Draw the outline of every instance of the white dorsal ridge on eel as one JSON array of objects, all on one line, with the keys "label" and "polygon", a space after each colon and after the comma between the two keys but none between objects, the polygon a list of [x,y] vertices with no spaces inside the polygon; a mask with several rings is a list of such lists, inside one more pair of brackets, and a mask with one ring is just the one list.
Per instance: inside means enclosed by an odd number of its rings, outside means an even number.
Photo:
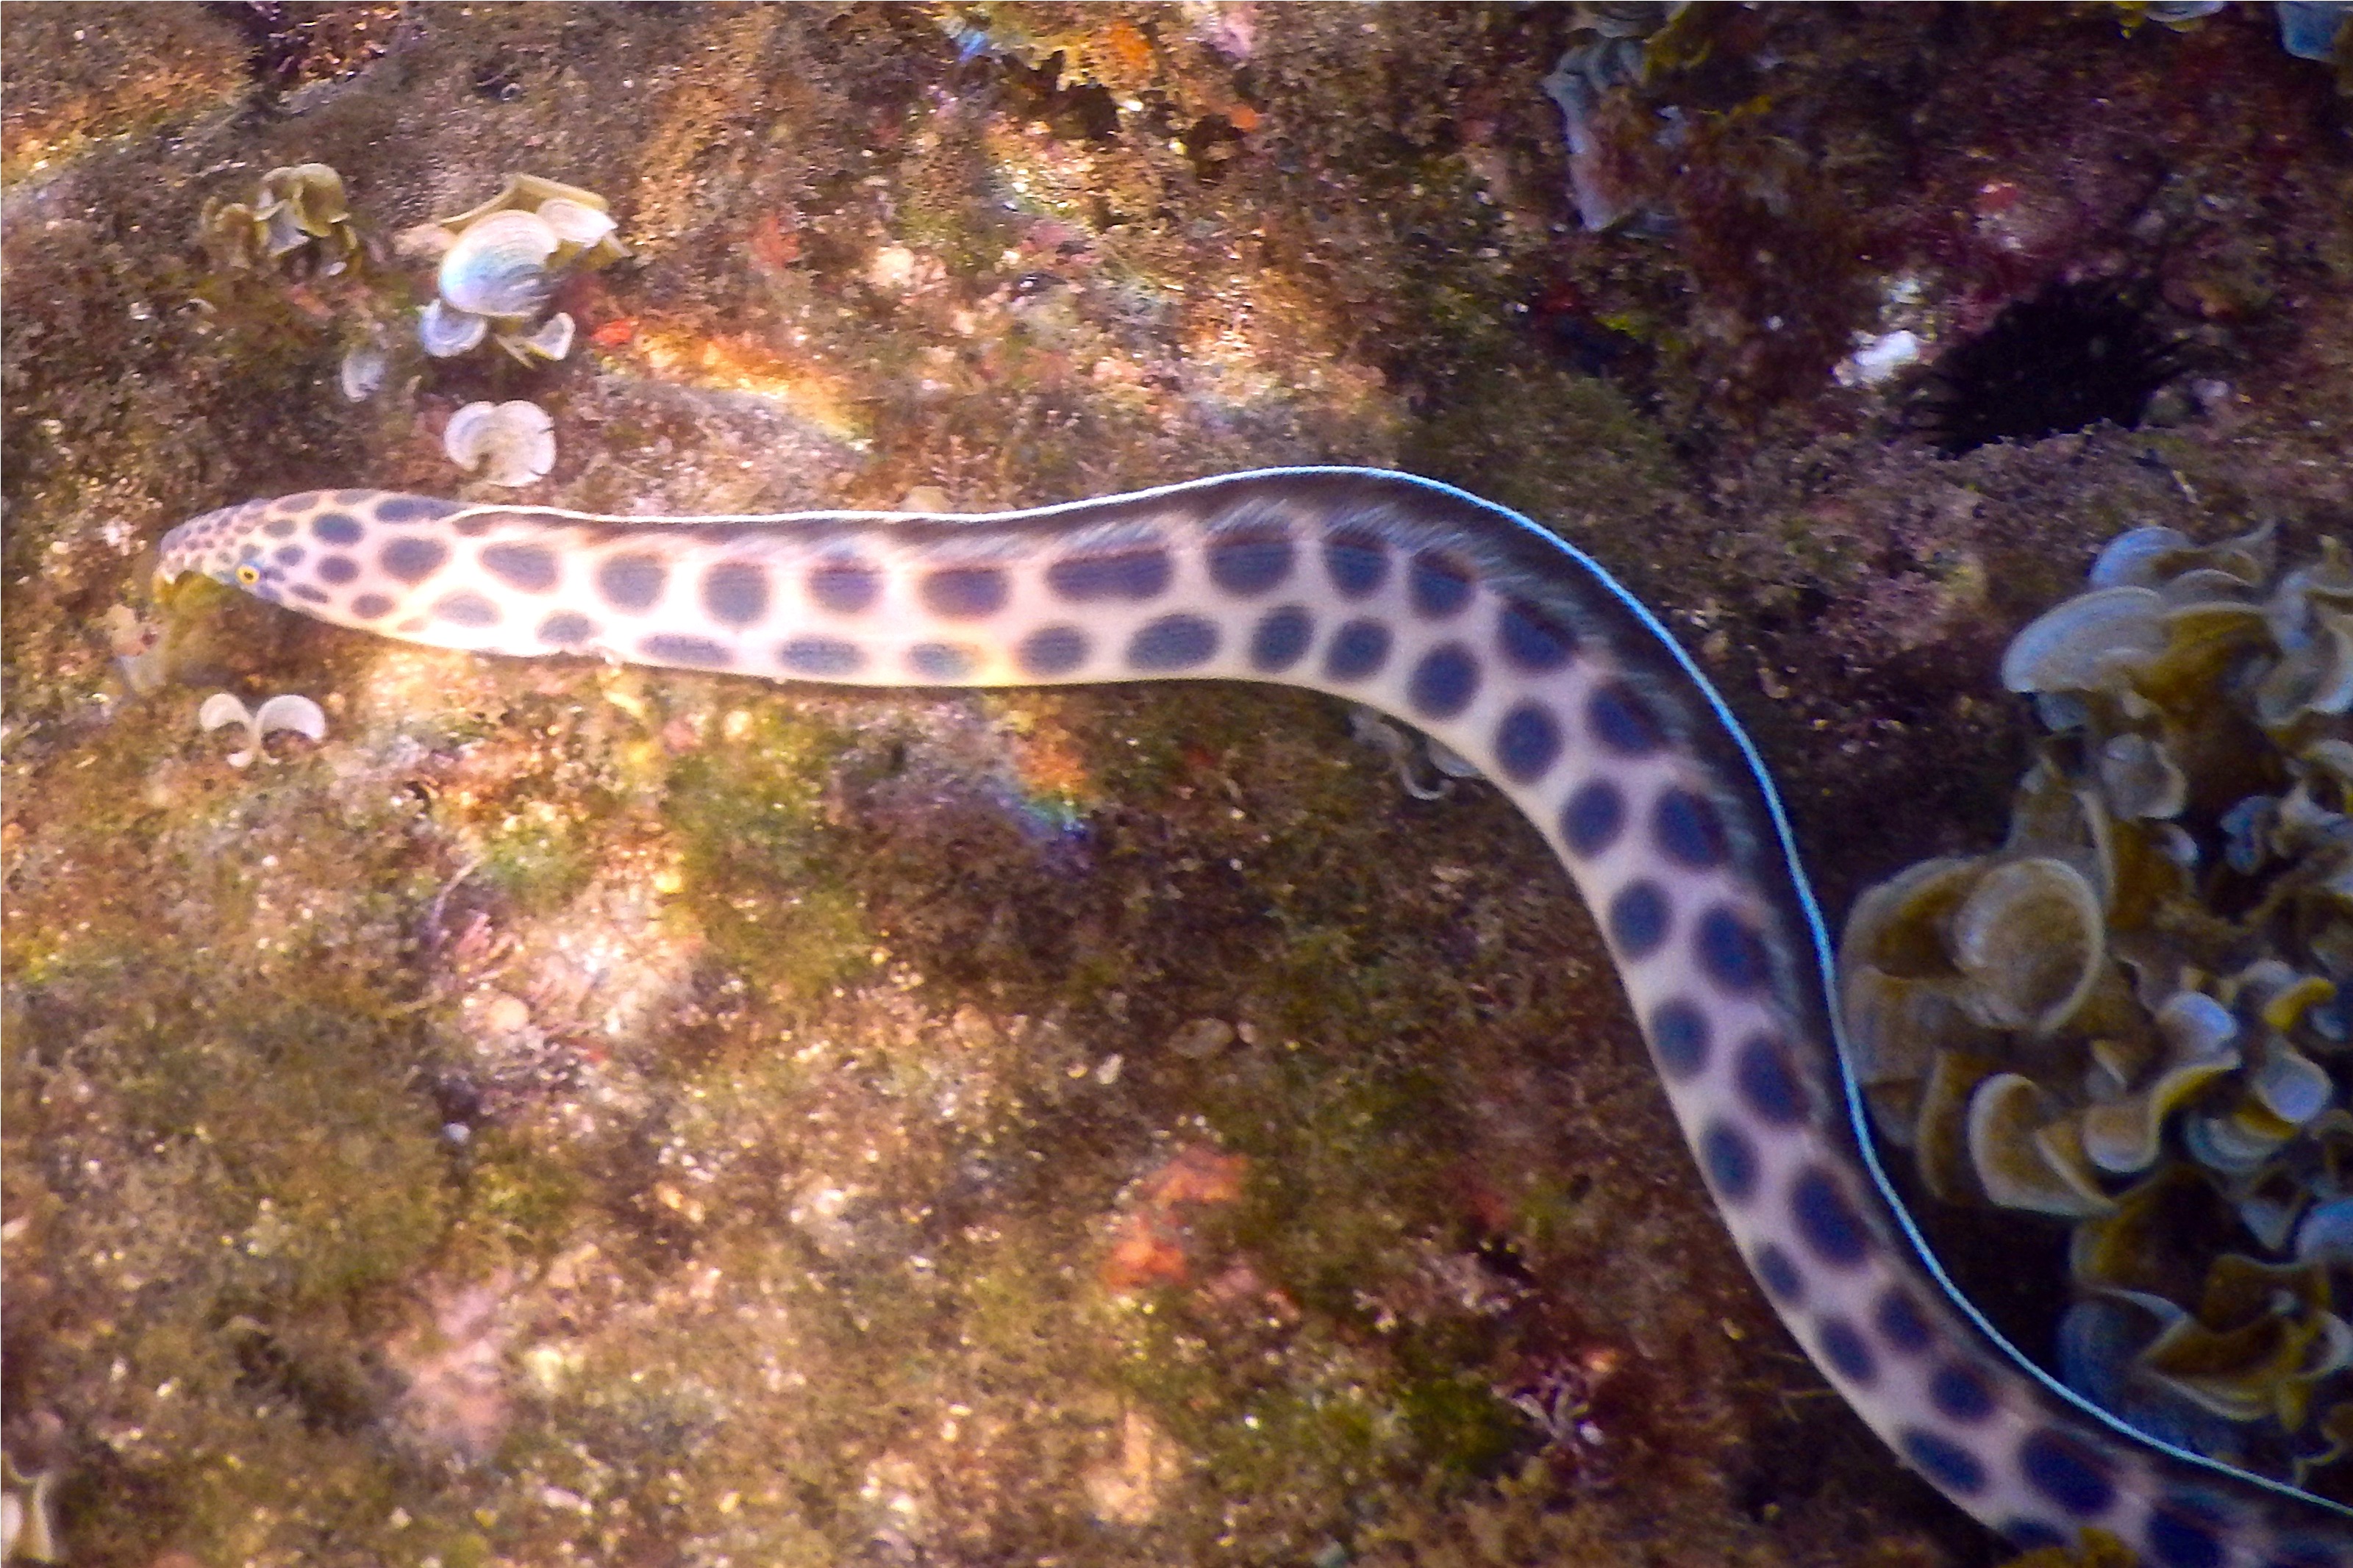
[{"label": "white dorsal ridge on eel", "polygon": [[1061,684],[1174,679],[1256,679],[1335,693],[1415,724],[1477,764],[1535,823],[1598,916],[1676,1115],[1731,1232],[1773,1304],[1825,1376],[1897,1455],[1968,1512],[2021,1544],[2072,1543],[2096,1528],[2166,1568],[2353,1568],[2353,1510],[2158,1443],[2086,1405],[2019,1354],[1951,1286],[1894,1195],[1871,1148],[1836,1041],[1829,944],[1768,776],[1724,703],[1653,616],[1588,558],[1515,514],[1444,484],[1353,468],[1261,470],[1038,510],[965,518],[849,512],[627,519],[364,490],[314,491],[207,512],[165,536],[161,574],[200,573],[321,619],[420,644],[506,655],[591,654],[638,664],[877,687]]}]

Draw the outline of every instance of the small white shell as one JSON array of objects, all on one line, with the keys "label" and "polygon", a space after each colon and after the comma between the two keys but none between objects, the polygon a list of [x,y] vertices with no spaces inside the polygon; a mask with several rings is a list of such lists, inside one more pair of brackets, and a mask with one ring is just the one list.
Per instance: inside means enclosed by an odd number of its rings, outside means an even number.
[{"label": "small white shell", "polygon": [[535,214],[557,237],[562,243],[584,250],[593,247],[616,230],[617,226],[612,218],[605,213],[578,201],[559,197],[542,202]]},{"label": "small white shell", "polygon": [[316,702],[298,694],[281,694],[266,700],[258,710],[248,710],[245,703],[232,693],[219,692],[206,700],[198,710],[198,722],[206,731],[232,724],[243,724],[250,740],[250,748],[231,753],[225,759],[231,767],[243,769],[259,756],[261,742],[271,732],[285,731],[301,734],[314,742],[322,739],[326,731],[325,716]]},{"label": "small white shell", "polygon": [[545,476],[553,468],[555,452],[552,416],[533,403],[517,400],[496,405],[482,401],[465,405],[453,415],[444,433],[444,448],[452,460],[470,471],[480,468],[487,482],[507,488],[525,486]]},{"label": "small white shell", "polygon": [[440,358],[454,357],[468,352],[481,342],[489,324],[485,317],[448,307],[438,298],[420,310],[417,329],[418,341],[428,355]]},{"label": "small white shell", "polygon": [[546,303],[554,284],[544,265],[563,242],[554,228],[535,214],[510,210],[493,213],[467,227],[443,257],[438,274],[440,297],[451,306],[480,315],[514,319],[532,317]]},{"label": "small white shell", "polygon": [[254,712],[251,720],[257,739],[281,731],[299,733],[314,742],[323,739],[326,732],[326,718],[318,704],[307,697],[295,694],[282,694],[267,699]]},{"label": "small white shell", "polygon": [[251,717],[244,702],[231,692],[218,692],[206,699],[200,707],[197,718],[200,728],[208,731],[230,723],[250,723]]},{"label": "small white shell", "polygon": [[527,365],[542,361],[560,361],[567,355],[575,337],[575,321],[568,312],[558,312],[527,335],[501,332],[496,337],[500,346]]},{"label": "small white shell", "polygon": [[340,388],[344,397],[353,403],[364,402],[382,387],[388,373],[390,356],[380,343],[369,342],[357,344],[347,351],[341,363],[339,373]]}]

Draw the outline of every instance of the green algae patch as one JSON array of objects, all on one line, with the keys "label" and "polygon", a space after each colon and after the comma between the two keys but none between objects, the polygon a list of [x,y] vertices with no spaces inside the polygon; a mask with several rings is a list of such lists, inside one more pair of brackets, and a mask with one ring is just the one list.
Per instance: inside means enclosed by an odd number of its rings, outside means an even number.
[{"label": "green algae patch", "polygon": [[538,800],[508,816],[484,837],[482,875],[524,914],[544,914],[559,908],[586,887],[596,868],[583,818],[597,810],[596,804],[557,805],[553,802]]},{"label": "green algae patch", "polygon": [[471,1135],[462,1168],[462,1204],[450,1235],[448,1254],[452,1260],[480,1256],[483,1269],[517,1258],[543,1260],[565,1243],[592,1193],[586,1178],[567,1161],[554,1157],[503,1129],[491,1128]]},{"label": "green algae patch", "polygon": [[868,968],[871,945],[858,895],[845,876],[843,836],[824,825],[822,810],[832,763],[850,747],[849,737],[772,700],[734,710],[713,742],[680,760],[670,773],[662,806],[664,820],[681,845],[683,907],[698,923],[715,958],[754,984],[787,997],[811,999]]},{"label": "green algae patch", "polygon": [[[364,1346],[401,1317],[401,1291],[442,1246],[458,1203],[438,1115],[413,1072],[417,1026],[377,994],[327,974],[295,994],[245,975],[196,976],[169,961],[135,972],[90,963],[53,974],[11,1009],[9,1079],[23,1093],[10,1131],[71,1162],[52,1169],[39,1249],[11,1255],[13,1328],[33,1333],[20,1372],[36,1389],[93,1375],[111,1391],[94,1418],[105,1445],[73,1471],[63,1499],[76,1562],[144,1562],[179,1541],[280,1560],[322,1531],[369,1539],[392,1510],[396,1483],[372,1428],[393,1390]],[[91,1487],[140,1499],[136,1509],[100,1504]]]},{"label": "green algae patch", "polygon": [[1504,1404],[1486,1384],[1460,1373],[1434,1367],[1404,1380],[1398,1397],[1398,1414],[1418,1452],[1437,1473],[1461,1486],[1489,1479],[1526,1454],[1530,1438],[1529,1419]]},{"label": "green algae patch", "polygon": [[448,1219],[448,1166],[431,1103],[411,1082],[410,1054],[391,1042],[367,998],[345,999],[341,1007],[250,994],[214,1004],[209,1026],[187,1033],[171,1029],[125,1043],[121,1094],[125,1122],[136,1137],[164,1146],[185,1138],[207,1150],[216,1225],[250,1265],[249,1284],[298,1305],[398,1279],[418,1265],[441,1239]]}]

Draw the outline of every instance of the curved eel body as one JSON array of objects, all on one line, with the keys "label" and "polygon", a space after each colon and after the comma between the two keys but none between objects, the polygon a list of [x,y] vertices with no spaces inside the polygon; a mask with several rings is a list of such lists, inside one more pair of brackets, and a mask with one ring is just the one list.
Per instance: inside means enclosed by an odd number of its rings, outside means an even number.
[{"label": "curved eel body", "polygon": [[1407,720],[1475,763],[1536,826],[1597,915],[1678,1118],[1732,1235],[1779,1314],[1832,1385],[1899,1457],[1970,1514],[2022,1545],[2066,1543],[2101,1529],[2166,1568],[2353,1568],[2353,1511],[2159,1444],[2086,1405],[2022,1357],[1950,1285],[1878,1169],[1836,1041],[1829,942],[1767,774],[1719,697],[1655,618],[1588,558],[1515,514],[1431,480],[1358,468],[1252,472],[1060,507],[965,518],[848,512],[703,518],[617,518],[358,490],[311,492],[209,512],[166,535],[160,572],[198,572],[322,619],[418,643],[522,657],[578,652],[641,664],[869,686],[991,686],[1174,679],[1258,679],[1335,693]]}]

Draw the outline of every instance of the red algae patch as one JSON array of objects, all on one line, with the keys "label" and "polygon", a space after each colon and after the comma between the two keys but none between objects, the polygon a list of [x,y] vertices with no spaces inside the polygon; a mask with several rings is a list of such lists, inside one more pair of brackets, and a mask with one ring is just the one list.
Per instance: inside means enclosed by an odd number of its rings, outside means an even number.
[{"label": "red algae patch", "polygon": [[1130,1212],[1123,1217],[1098,1275],[1113,1290],[1128,1290],[1149,1285],[1183,1284],[1190,1278],[1190,1242],[1195,1226],[1207,1210],[1234,1203],[1241,1194],[1248,1160],[1199,1146],[1187,1146],[1142,1181]]}]

